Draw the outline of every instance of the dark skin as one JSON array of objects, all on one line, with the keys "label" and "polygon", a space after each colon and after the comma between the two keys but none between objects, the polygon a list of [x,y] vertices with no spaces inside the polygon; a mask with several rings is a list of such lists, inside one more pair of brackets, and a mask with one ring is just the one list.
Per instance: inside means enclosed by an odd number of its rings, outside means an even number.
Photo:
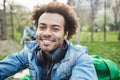
[{"label": "dark skin", "polygon": [[48,53],[53,50],[62,46],[65,39],[66,41],[68,34],[67,32],[65,35],[64,28],[65,21],[63,16],[57,13],[43,13],[39,18],[38,25],[36,33],[37,38],[36,36],[36,38],[39,44],[39,46],[43,52],[44,51],[46,54],[50,54]]}]

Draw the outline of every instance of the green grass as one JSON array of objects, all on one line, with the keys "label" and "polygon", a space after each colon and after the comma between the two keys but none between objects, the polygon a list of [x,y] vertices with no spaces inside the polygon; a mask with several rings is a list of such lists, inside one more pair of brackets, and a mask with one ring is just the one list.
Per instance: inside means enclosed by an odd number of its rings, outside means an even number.
[{"label": "green grass", "polygon": [[[106,40],[107,42],[111,42],[114,41],[112,42],[117,42],[118,32],[107,32],[106,35]],[[80,32],[80,40],[83,42],[90,42],[91,40],[90,35],[91,37],[91,33],[89,32]],[[102,32],[94,32],[93,35],[94,41],[103,42],[104,40],[104,33]],[[75,37],[74,35],[73,37]]]},{"label": "green grass", "polygon": [[0,60],[4,59],[8,54],[0,54]]},{"label": "green grass", "polygon": [[88,51],[89,55],[98,55],[104,58],[109,59],[113,61],[120,67],[120,58],[119,60],[120,56],[120,43],[118,42],[83,42],[80,44],[88,47]]},{"label": "green grass", "polygon": [[16,37],[15,38],[15,39],[19,44],[22,36],[22,33],[18,32],[16,32],[15,36],[18,36]]}]

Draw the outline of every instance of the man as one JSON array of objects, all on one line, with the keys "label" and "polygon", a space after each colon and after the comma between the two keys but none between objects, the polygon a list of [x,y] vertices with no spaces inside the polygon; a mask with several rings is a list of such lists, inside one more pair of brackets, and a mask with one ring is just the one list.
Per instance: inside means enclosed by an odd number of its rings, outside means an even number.
[{"label": "man", "polygon": [[2,80],[14,74],[19,71],[24,69],[28,67],[29,68],[30,76],[31,80],[98,80],[96,74],[94,67],[91,60],[88,56],[87,52],[87,48],[83,46],[77,45],[73,46],[70,42],[69,40],[76,31],[78,24],[76,15],[73,9],[70,7],[68,5],[56,2],[52,2],[46,5],[36,6],[32,13],[32,15],[31,19],[34,23],[36,27],[36,41],[30,41],[25,43],[25,48],[20,52],[15,53],[10,55],[0,62],[0,80]]}]

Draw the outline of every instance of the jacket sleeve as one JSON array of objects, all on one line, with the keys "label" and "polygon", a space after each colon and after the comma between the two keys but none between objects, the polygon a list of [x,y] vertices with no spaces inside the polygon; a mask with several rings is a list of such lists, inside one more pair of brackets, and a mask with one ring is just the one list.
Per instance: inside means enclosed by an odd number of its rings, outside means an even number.
[{"label": "jacket sleeve", "polygon": [[11,54],[1,61],[0,62],[0,80],[3,80],[8,77],[18,72],[19,71],[24,69],[27,68],[27,56],[25,54],[24,48],[21,52],[19,52]]},{"label": "jacket sleeve", "polygon": [[98,80],[97,77],[97,75],[93,64],[91,59],[89,57],[87,52],[87,48],[86,47],[81,51],[76,53],[80,54],[78,53],[82,52],[82,54],[78,56],[75,62],[75,66],[73,67],[71,76],[70,80]]}]

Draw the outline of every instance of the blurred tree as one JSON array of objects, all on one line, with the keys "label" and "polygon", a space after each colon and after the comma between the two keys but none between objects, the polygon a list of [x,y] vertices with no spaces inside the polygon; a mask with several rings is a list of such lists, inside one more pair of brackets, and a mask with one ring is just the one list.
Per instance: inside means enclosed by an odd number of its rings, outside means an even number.
[{"label": "blurred tree", "polygon": [[[14,37],[16,41],[16,38],[18,38],[20,36],[20,32],[21,34],[23,30],[26,25],[30,25],[31,22],[29,21],[30,9],[29,9],[25,6],[18,4],[16,4],[10,1],[7,1],[8,4],[6,8],[7,10],[7,15],[8,29],[8,34],[9,32],[8,36],[11,36],[11,34],[13,39]],[[19,36],[17,37],[15,36]]]},{"label": "blurred tree", "polygon": [[11,23],[11,34],[12,32],[11,36],[13,40],[14,38],[14,24],[13,11],[13,7],[10,3],[10,11],[11,21],[10,19]]},{"label": "blurred tree", "polygon": [[[80,18],[79,12],[80,12],[79,6],[80,8],[79,4],[81,3],[79,1],[81,0],[68,0],[67,4],[74,8],[74,9],[76,12],[78,17]],[[80,33],[79,35],[80,31],[80,25],[78,25],[78,28],[76,34],[76,39],[75,37],[76,41],[75,39],[76,43],[76,44],[80,44]],[[80,23],[80,20],[79,21]]]},{"label": "blurred tree", "polygon": [[113,6],[114,19],[115,21],[114,20],[115,25],[115,29],[113,30],[118,30],[118,25],[120,14],[120,0],[115,0],[114,4],[115,3]]},{"label": "blurred tree", "polygon": [[119,31],[118,35],[118,39],[120,42],[120,0],[115,0],[115,5],[113,5],[113,9],[114,17],[115,23],[114,21],[115,25],[115,30],[118,30]]},{"label": "blurred tree", "polygon": [[90,9],[91,7],[90,14],[90,24],[91,38],[91,42],[95,41],[94,40],[94,36],[93,38],[94,34],[94,21],[98,11],[99,7],[99,6],[101,2],[100,0],[88,0],[90,3]]},{"label": "blurred tree", "polygon": [[[90,19],[90,26],[91,36],[91,40],[93,43],[94,39],[93,37],[94,29],[94,23],[93,23],[95,15],[95,8],[93,0],[90,0],[91,12],[90,17],[91,21]],[[95,0],[97,1],[99,0]]]},{"label": "blurred tree", "polygon": [[6,17],[6,4],[5,6],[6,0],[4,0],[3,3],[3,11],[1,13],[1,18],[2,16],[1,21],[1,25],[0,38],[2,40],[6,40],[7,36],[7,30]]},{"label": "blurred tree", "polygon": [[104,0],[104,26],[103,24],[104,32],[104,41],[106,41],[106,0]]},{"label": "blurred tree", "polygon": [[28,10],[25,6],[14,4],[13,7],[14,16],[13,14],[14,18],[14,20],[15,30],[16,30],[20,32],[23,30],[26,25],[30,25],[31,22],[29,20],[30,13],[29,8]]}]

